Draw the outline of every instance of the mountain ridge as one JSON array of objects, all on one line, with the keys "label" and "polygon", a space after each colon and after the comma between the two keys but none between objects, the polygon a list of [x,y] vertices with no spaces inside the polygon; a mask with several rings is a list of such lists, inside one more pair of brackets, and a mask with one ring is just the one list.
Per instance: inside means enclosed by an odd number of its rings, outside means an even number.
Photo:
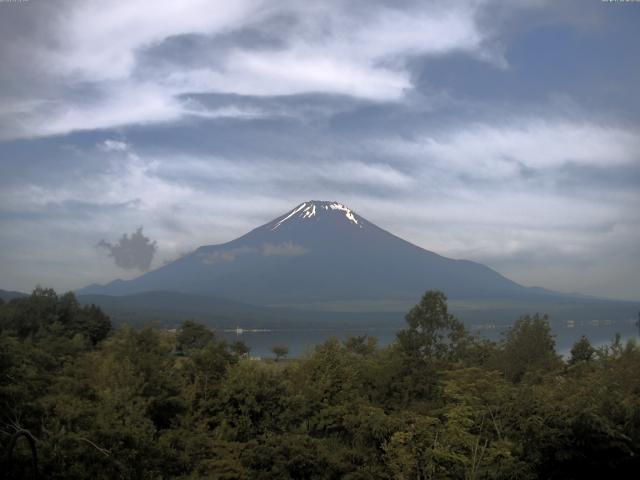
[{"label": "mountain ridge", "polygon": [[215,245],[204,245],[175,261],[128,281],[118,280],[105,285],[92,285],[76,291],[81,294],[127,295],[146,291],[163,290],[213,296],[260,305],[274,305],[310,302],[379,299],[401,300],[414,299],[428,289],[442,290],[451,298],[511,298],[524,299],[546,297],[562,297],[567,295],[535,287],[524,287],[482,264],[473,261],[451,259],[413,244],[377,226],[340,202],[311,200],[303,202],[287,212],[231,241]]}]

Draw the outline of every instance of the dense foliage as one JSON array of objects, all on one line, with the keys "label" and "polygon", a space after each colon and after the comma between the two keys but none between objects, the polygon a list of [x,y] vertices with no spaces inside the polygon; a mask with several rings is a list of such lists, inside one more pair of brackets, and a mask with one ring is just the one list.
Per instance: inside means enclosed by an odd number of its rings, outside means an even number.
[{"label": "dense foliage", "polygon": [[112,330],[108,318],[96,307],[80,307],[71,293],[59,297],[51,290],[38,289],[29,297],[0,304],[0,469],[6,478],[35,478],[37,469],[41,478],[114,479],[208,478],[223,479],[442,479],[627,478],[640,467],[640,349],[633,341],[623,346],[617,338],[610,346],[594,349],[584,337],[577,342],[566,362],[556,354],[547,317],[522,316],[498,343],[473,338],[447,310],[446,298],[440,292],[428,292],[407,315],[407,328],[399,332],[396,343],[380,349],[370,336],[328,341],[304,358],[287,360],[285,346],[273,351],[280,361],[251,360],[243,344],[228,345],[203,325],[186,321],[177,332],[149,328]]}]

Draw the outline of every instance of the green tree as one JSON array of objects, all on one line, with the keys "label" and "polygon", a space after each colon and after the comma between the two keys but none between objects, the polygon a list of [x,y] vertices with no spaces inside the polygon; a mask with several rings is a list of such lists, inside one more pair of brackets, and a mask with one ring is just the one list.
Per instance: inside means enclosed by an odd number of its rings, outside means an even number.
[{"label": "green tree", "polygon": [[331,464],[326,446],[320,441],[305,434],[293,433],[285,433],[285,434],[261,436],[248,442],[242,454],[242,464],[252,472],[251,478],[280,480],[317,479],[340,478],[335,470],[335,466]]},{"label": "green tree", "polygon": [[182,323],[176,339],[178,349],[186,353],[190,350],[201,349],[215,338],[214,332],[204,325],[191,320],[187,320]]},{"label": "green tree", "polygon": [[448,312],[446,295],[438,291],[427,291],[423,296],[418,304],[411,309],[405,318],[408,325],[407,329],[398,332],[397,336],[400,347],[406,354],[416,359],[435,358],[443,358],[454,354],[459,346],[460,342],[466,334],[463,324]]},{"label": "green tree", "polygon": [[377,345],[377,338],[366,335],[360,336],[351,336],[347,338],[344,342],[345,347],[348,352],[354,353],[360,355],[372,355],[376,351]]},{"label": "green tree", "polygon": [[413,401],[432,400],[436,394],[438,379],[438,371],[449,361],[459,357],[467,335],[462,323],[449,313],[444,293],[437,291],[427,291],[417,305],[413,307],[405,317],[408,328],[397,332],[397,347],[399,356],[402,360],[401,371],[394,377],[392,390],[400,394],[400,400],[404,406]]},{"label": "green tree", "polygon": [[230,366],[236,363],[237,359],[230,351],[226,342],[211,341],[201,349],[192,351],[181,367],[185,384],[184,391],[193,407],[207,407],[214,398],[219,387]]},{"label": "green tree", "polygon": [[33,336],[41,329],[45,326],[51,324],[57,320],[57,311],[58,297],[54,290],[47,289],[37,286],[29,297],[14,299],[4,307],[0,319],[0,328],[14,332],[18,337],[22,339]]},{"label": "green tree", "polygon": [[317,346],[311,356],[293,367],[288,373],[291,377],[294,384],[302,399],[299,415],[304,418],[305,428],[308,432],[317,434],[322,436],[346,434],[345,421],[346,416],[354,413],[363,400],[364,393],[363,382],[365,378],[361,369],[362,364],[356,361],[355,355],[348,353],[342,343],[335,338],[331,338],[323,344]]},{"label": "green tree", "polygon": [[232,352],[239,358],[248,356],[249,352],[250,352],[250,348],[245,342],[241,341],[234,341],[231,345],[230,347]]},{"label": "green tree", "polygon": [[513,382],[520,382],[528,372],[534,372],[542,373],[557,370],[561,365],[560,357],[555,353],[555,341],[551,331],[548,316],[536,314],[532,316],[526,315],[516,321],[513,326],[508,329],[505,335],[501,365],[506,377]]},{"label": "green tree", "polygon": [[572,365],[581,362],[589,362],[593,360],[596,350],[592,346],[587,337],[583,335],[573,346],[570,352],[571,355],[569,360],[569,364]]},{"label": "green tree", "polygon": [[107,338],[112,329],[112,325],[109,318],[99,307],[92,304],[81,308],[77,310],[71,324],[70,333],[74,334],[79,333],[89,340],[93,346]]},{"label": "green tree", "polygon": [[259,362],[244,359],[230,369],[219,389],[217,410],[219,426],[217,430],[223,439],[231,441],[240,441],[245,442],[254,437],[269,432],[284,432],[292,423],[287,419],[291,409],[291,395],[280,376],[280,372],[273,366]]},{"label": "green tree", "polygon": [[107,337],[112,327],[109,317],[103,313],[101,309],[95,305],[81,306],[72,291],[58,297],[54,290],[37,287],[29,297],[15,299],[0,310],[0,329],[14,332],[18,337],[23,338],[36,336],[43,337],[64,337],[71,338],[79,334],[95,345]]}]

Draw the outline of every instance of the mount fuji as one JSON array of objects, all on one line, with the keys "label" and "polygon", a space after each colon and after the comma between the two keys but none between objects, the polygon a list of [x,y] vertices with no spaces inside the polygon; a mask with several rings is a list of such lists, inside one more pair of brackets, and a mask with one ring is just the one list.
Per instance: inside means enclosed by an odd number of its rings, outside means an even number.
[{"label": "mount fuji", "polygon": [[78,291],[79,295],[103,295],[120,296],[156,291],[165,291],[221,298],[263,306],[306,306],[332,302],[342,304],[370,302],[414,302],[428,289],[442,290],[452,299],[491,299],[528,300],[558,298],[561,294],[538,288],[530,288],[519,285],[486,266],[472,261],[450,259],[412,244],[376,226],[341,203],[329,201],[306,201],[283,215],[228,243],[202,246],[188,255],[129,281],[117,280],[105,285],[92,285]]}]

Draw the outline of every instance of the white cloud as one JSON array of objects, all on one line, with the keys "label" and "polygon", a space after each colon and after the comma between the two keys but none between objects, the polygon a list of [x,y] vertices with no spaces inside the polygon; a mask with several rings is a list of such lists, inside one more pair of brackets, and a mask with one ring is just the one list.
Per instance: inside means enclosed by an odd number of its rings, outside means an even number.
[{"label": "white cloud", "polygon": [[217,108],[208,108],[190,99],[186,99],[183,103],[182,113],[186,115],[190,115],[198,117],[213,119],[256,119],[281,115],[286,116],[285,112],[268,112],[264,110],[256,108],[241,107],[235,106],[228,106]]},{"label": "white cloud", "polygon": [[132,83],[114,88],[97,99],[81,103],[59,101],[34,103],[34,108],[30,110],[26,109],[11,114],[10,126],[0,131],[0,138],[33,137],[65,134],[74,131],[82,131],[113,128],[136,124],[141,125],[174,121],[187,116],[193,116],[209,118],[225,118],[252,119],[264,117],[272,114],[256,109],[233,106],[210,109],[206,108],[190,99],[180,99],[163,89],[153,85],[145,85]]},{"label": "white cloud", "polygon": [[257,96],[269,96],[292,95],[306,93],[323,93],[349,95],[354,97],[378,100],[397,100],[402,97],[404,90],[410,88],[410,83],[406,72],[380,68],[352,61],[329,57],[318,52],[307,54],[300,52],[251,52],[245,51],[232,53],[227,59],[222,70],[204,69],[174,72],[166,79],[166,85],[175,91],[206,93],[228,93]]},{"label": "white cloud", "polygon": [[183,112],[180,102],[171,96],[167,96],[154,87],[130,84],[114,88],[110,87],[98,98],[80,102],[63,99],[59,100],[39,103],[36,108],[10,116],[9,127],[0,132],[0,138],[31,137],[65,134],[74,131],[105,129],[127,125],[164,122],[179,119]]},{"label": "white cloud", "polygon": [[58,45],[51,58],[62,75],[76,75],[79,80],[98,81],[128,79],[135,69],[137,52],[141,49],[156,45],[172,36],[186,34],[215,34],[231,30],[249,22],[252,17],[259,14],[261,1],[247,0],[222,1],[198,0],[183,0],[178,2],[149,0],[140,0],[133,2],[125,0],[111,0],[107,9],[100,0],[89,0],[75,3],[69,15],[58,17]]},{"label": "white cloud", "polygon": [[422,9],[396,10],[372,6],[373,13],[349,17],[349,12],[333,4],[326,8],[310,11],[300,8],[294,11],[300,18],[300,23],[287,38],[287,46],[283,49],[248,50],[235,48],[228,51],[215,68],[181,70],[170,74],[166,82],[178,90],[233,93],[261,96],[286,95],[313,92],[340,94],[381,101],[393,101],[401,99],[412,84],[404,63],[407,58],[414,55],[427,55],[436,56],[456,51],[474,52],[480,49],[482,36],[474,22],[474,8],[455,6],[444,8],[431,8],[425,4]]},{"label": "white cloud", "polygon": [[129,145],[125,142],[110,139],[106,139],[98,145],[99,148],[105,151],[125,152],[129,150]]},{"label": "white cloud", "polygon": [[412,159],[432,171],[455,172],[472,178],[485,179],[507,179],[518,175],[523,168],[542,169],[557,167],[567,164],[609,166],[640,162],[640,138],[635,131],[621,127],[569,121],[564,119],[518,119],[507,125],[483,124],[462,125],[448,132],[437,134],[426,133],[411,140],[389,138],[373,143],[390,154]]},{"label": "white cloud", "polygon": [[[225,93],[259,96],[268,96],[319,93],[344,95],[375,101],[399,101],[412,86],[412,80],[406,65],[406,60],[415,55],[438,56],[461,50],[487,60],[491,56],[484,50],[483,35],[476,23],[476,14],[485,2],[422,2],[396,9],[372,2],[357,6],[345,0],[316,4],[291,1],[269,2],[246,0],[230,2],[198,0],[171,2],[113,0],[105,10],[103,2],[91,1],[68,3],[70,10],[54,18],[51,36],[28,48],[36,61],[37,75],[48,87],[40,98],[16,99],[13,106],[0,113],[1,138],[31,137],[63,134],[78,130],[106,129],[126,125],[174,121],[188,115],[243,118],[255,118],[255,113],[230,104],[212,112],[192,108],[178,97],[190,93]],[[277,39],[278,43],[257,48],[232,42],[211,52],[210,47],[200,46],[188,54],[200,57],[196,66],[174,59],[157,61],[140,69],[140,54],[179,35],[201,35],[211,39],[240,32],[251,27]],[[91,93],[81,96],[68,96],[69,88],[91,86]]]},{"label": "white cloud", "polygon": [[363,28],[355,25],[341,32],[341,37],[336,42],[337,51],[347,51],[351,57],[363,56],[376,60],[384,60],[395,61],[396,55],[439,55],[457,51],[474,51],[480,48],[483,37],[474,19],[478,5],[471,2],[463,3],[453,2],[445,6],[405,11],[388,8],[383,8],[376,12],[370,23]]},{"label": "white cloud", "polygon": [[409,188],[414,184],[414,180],[407,174],[386,163],[367,163],[363,161],[346,158],[332,160],[328,159],[321,162],[309,162],[304,159],[290,158],[275,159],[266,157],[241,161],[234,161],[220,157],[198,157],[183,155],[174,156],[156,157],[149,167],[151,173],[161,178],[167,178],[216,182],[231,181],[250,183],[259,183],[285,181],[298,184],[317,184],[321,182],[328,182],[345,185],[364,185],[372,187],[381,187],[398,190]]}]

